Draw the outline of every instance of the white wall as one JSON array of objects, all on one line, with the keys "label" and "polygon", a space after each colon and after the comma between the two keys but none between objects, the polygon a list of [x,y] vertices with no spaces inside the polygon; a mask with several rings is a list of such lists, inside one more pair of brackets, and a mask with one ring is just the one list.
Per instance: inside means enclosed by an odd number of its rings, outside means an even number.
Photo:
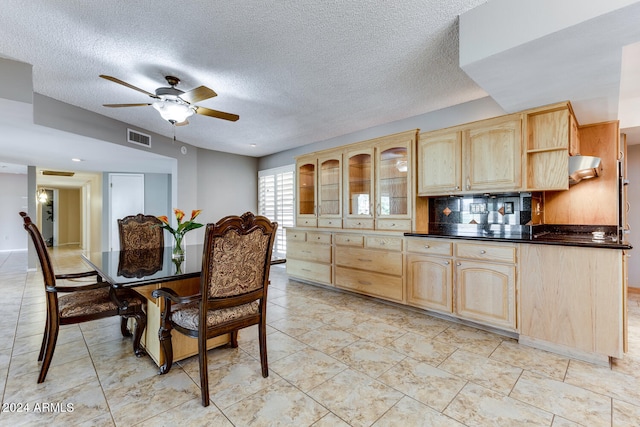
[{"label": "white wall", "polygon": [[[204,224],[216,222],[223,217],[229,215],[239,215],[248,211],[257,213],[257,186],[258,174],[257,170],[258,160],[255,158],[207,150],[199,150],[197,169],[197,205],[180,206],[189,216],[192,209],[202,209],[202,213],[198,218],[199,222]],[[203,239],[204,229],[198,229],[194,238]],[[192,239],[191,232],[188,238]]]},{"label": "white wall", "polygon": [[6,174],[0,173],[0,207],[0,225],[0,251],[23,250],[27,248],[27,234],[23,227],[23,221],[19,214],[22,211],[28,212],[27,199],[27,174]]},{"label": "white wall", "polygon": [[630,204],[630,210],[628,216],[628,221],[631,231],[628,237],[630,243],[635,249],[631,250],[628,264],[629,286],[640,288],[640,192],[640,145],[631,145],[627,147],[627,177],[629,181],[628,190],[628,201]]}]

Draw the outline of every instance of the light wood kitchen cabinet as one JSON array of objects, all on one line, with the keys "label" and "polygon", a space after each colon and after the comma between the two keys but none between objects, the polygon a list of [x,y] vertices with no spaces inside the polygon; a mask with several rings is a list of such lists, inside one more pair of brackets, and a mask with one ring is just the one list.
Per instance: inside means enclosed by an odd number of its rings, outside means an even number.
[{"label": "light wood kitchen cabinet", "polygon": [[517,326],[516,311],[516,245],[496,245],[469,243],[455,243],[455,312],[458,317],[507,330],[516,330]]},{"label": "light wood kitchen cabinet", "polygon": [[286,266],[288,275],[294,277],[326,284],[332,284],[332,234],[318,231],[305,231],[291,228],[287,230],[287,261]]},{"label": "light wood kitchen cabinet", "polygon": [[580,154],[580,137],[577,123],[571,106],[568,102],[564,102],[532,111],[526,114],[526,154],[527,158],[526,187],[528,191],[565,190],[569,188],[568,177],[568,168],[569,156]]},{"label": "light wood kitchen cabinet", "polygon": [[298,158],[296,163],[297,175],[297,189],[296,193],[297,207],[297,226],[342,228],[342,153],[337,150],[320,155],[314,154]]},{"label": "light wood kitchen cabinet", "polygon": [[402,237],[398,236],[370,235],[363,235],[361,239],[356,235],[348,235],[337,237],[335,249],[335,286],[364,294],[397,302],[404,302],[403,281]]},{"label": "light wood kitchen cabinet", "polygon": [[466,126],[462,133],[463,183],[463,191],[470,192],[518,190],[522,185],[522,114],[513,114],[479,122]]},{"label": "light wood kitchen cabinet", "polygon": [[319,157],[318,160],[318,227],[342,228],[342,154],[336,152]]},{"label": "light wood kitchen cabinet", "polygon": [[389,138],[379,142],[375,146],[375,188],[374,192],[376,200],[375,222],[375,228],[379,230],[387,230],[410,231],[411,227],[412,201],[415,196],[412,177],[413,154],[416,131]]},{"label": "light wood kitchen cabinet", "polygon": [[461,131],[447,129],[443,131],[426,132],[419,135],[417,151],[419,168],[418,173],[418,196],[439,195],[461,191]]},{"label": "light wood kitchen cabinet", "polygon": [[317,227],[316,202],[317,172],[317,158],[314,156],[307,156],[297,159],[296,164],[296,171],[297,179],[296,190],[297,212],[297,226]]},{"label": "light wood kitchen cabinet", "polygon": [[344,185],[345,185],[344,192],[345,197],[344,204],[346,210],[344,224],[344,228],[369,229],[374,229],[374,148],[371,146],[352,149],[345,152]]},{"label": "light wood kitchen cabinet", "polygon": [[521,317],[520,342],[552,351],[571,354],[581,359],[608,364],[608,357],[622,357],[624,346],[624,297],[623,262],[624,252],[620,250],[542,245],[521,245],[520,271],[521,275]]},{"label": "light wood kitchen cabinet", "polygon": [[453,273],[452,242],[419,238],[407,238],[405,242],[407,251],[405,264],[407,289],[407,304],[412,306],[441,312],[450,315],[453,311]]},{"label": "light wood kitchen cabinet", "polygon": [[431,196],[501,191],[518,191],[522,186],[522,114],[513,114],[432,132],[421,133],[418,143],[418,196]]}]

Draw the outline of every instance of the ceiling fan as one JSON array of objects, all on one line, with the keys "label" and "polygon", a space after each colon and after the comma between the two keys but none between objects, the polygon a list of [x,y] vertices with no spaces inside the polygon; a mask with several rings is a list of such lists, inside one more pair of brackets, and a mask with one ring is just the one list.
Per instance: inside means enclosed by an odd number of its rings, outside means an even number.
[{"label": "ceiling fan", "polygon": [[116,108],[125,107],[152,106],[160,113],[161,117],[170,123],[175,126],[183,126],[189,123],[187,118],[194,114],[198,114],[211,117],[232,121],[238,121],[239,115],[228,113],[194,105],[196,103],[217,96],[213,90],[205,86],[200,86],[190,91],[186,92],[176,88],[180,81],[179,78],[172,76],[166,76],[165,78],[170,87],[159,87],[152,93],[132,85],[114,77],[105,75],[100,75],[101,78],[117,83],[145,94],[154,99],[154,101],[150,103],[118,104],[103,104],[103,106]]}]

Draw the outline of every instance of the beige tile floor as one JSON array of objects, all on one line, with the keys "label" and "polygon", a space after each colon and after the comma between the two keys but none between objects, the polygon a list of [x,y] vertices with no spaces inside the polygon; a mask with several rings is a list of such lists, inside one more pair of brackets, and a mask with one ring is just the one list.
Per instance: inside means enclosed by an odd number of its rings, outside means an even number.
[{"label": "beige tile floor", "polygon": [[[0,287],[3,293],[0,308],[0,387],[3,402],[0,425],[129,426],[196,425],[219,426],[488,426],[640,426],[640,294],[629,295],[630,353],[608,369],[520,345],[514,340],[366,298],[288,280],[283,266],[273,267],[268,310],[268,344],[270,376],[262,379],[258,357],[257,332],[254,327],[241,332],[239,349],[219,348],[209,351],[211,405],[205,408],[200,405],[198,362],[193,358],[177,363],[166,377],[157,375],[157,368],[148,357],[137,359],[132,354],[130,338],[122,338],[116,318],[63,327],[47,381],[36,385],[39,365],[36,361],[45,317],[41,274],[34,272],[25,273],[26,252],[0,253]],[[53,250],[57,273],[85,269],[76,250]],[[30,412],[17,412],[12,404],[30,404]]]}]

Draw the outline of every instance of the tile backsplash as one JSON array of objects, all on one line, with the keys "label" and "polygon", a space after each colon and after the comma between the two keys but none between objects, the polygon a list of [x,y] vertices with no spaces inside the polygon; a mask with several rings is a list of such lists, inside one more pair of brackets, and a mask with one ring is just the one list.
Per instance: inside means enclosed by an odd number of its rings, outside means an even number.
[{"label": "tile backsplash", "polygon": [[514,194],[482,195],[431,198],[429,206],[429,220],[430,226],[453,224],[506,225],[533,225],[542,223],[543,214],[541,194],[533,193],[512,193]]}]

